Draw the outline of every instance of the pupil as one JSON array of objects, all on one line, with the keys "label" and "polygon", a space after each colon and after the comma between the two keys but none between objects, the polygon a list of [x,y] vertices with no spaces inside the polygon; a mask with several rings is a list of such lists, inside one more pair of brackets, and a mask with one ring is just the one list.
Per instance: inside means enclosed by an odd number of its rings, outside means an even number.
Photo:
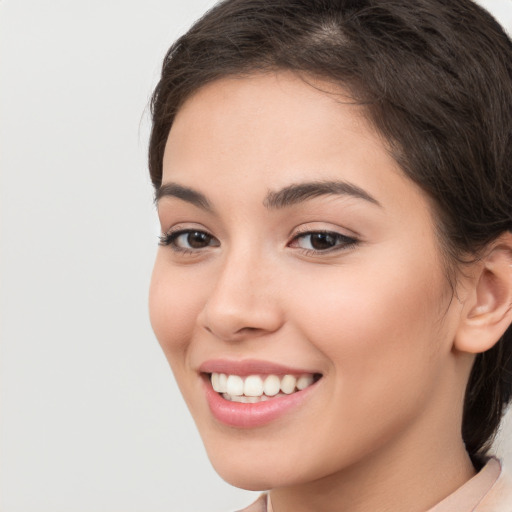
[{"label": "pupil", "polygon": [[210,238],[207,234],[200,232],[193,232],[188,235],[188,237],[187,241],[190,247],[195,248],[201,248],[207,246],[210,240]]},{"label": "pupil", "polygon": [[329,234],[323,233],[319,233],[311,235],[311,244],[314,249],[329,249],[335,245],[335,237]]}]

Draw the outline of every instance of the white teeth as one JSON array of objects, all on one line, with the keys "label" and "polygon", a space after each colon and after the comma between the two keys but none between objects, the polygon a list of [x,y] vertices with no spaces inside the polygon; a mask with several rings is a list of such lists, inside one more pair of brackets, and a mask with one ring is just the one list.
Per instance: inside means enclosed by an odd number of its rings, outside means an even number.
[{"label": "white teeth", "polygon": [[312,375],[304,375],[298,378],[297,381],[296,386],[298,390],[302,390],[312,385],[314,380]]},{"label": "white teeth", "polygon": [[227,378],[226,374],[212,373],[211,376],[211,380],[212,386],[215,391],[219,393],[226,393],[227,391]]},{"label": "white teeth", "polygon": [[[265,395],[263,395],[260,397],[248,397],[241,395],[243,396],[232,396],[226,393],[221,394],[225,400],[232,401],[242,403],[254,403],[266,401],[271,399],[272,398]],[[282,393],[280,393],[276,396],[287,396]]]},{"label": "white teeth", "polygon": [[227,378],[226,393],[232,396],[240,396],[244,394],[244,381],[240,376],[236,375],[229,375]]},{"label": "white teeth", "polygon": [[272,397],[293,394],[296,390],[300,391],[308,387],[314,383],[314,378],[312,374],[307,374],[297,377],[289,374],[281,377],[277,375],[268,375],[264,378],[259,375],[250,375],[246,377],[242,377],[238,375],[229,375],[222,373],[212,373],[210,378],[213,389],[228,400],[245,403],[253,403],[266,400]]},{"label": "white teeth", "polygon": [[248,397],[258,397],[262,395],[264,390],[263,387],[263,381],[259,376],[255,375],[251,375],[246,378],[244,384],[244,395]]},{"label": "white teeth", "polygon": [[212,373],[211,376],[211,383],[213,388],[216,392],[220,392],[219,381],[219,374],[217,373]]},{"label": "white teeth", "polygon": [[281,391],[286,394],[290,394],[294,392],[295,390],[297,380],[294,376],[290,375],[285,375],[281,381]]},{"label": "white teeth", "polygon": [[259,397],[246,396],[242,395],[243,396],[231,396],[231,401],[242,403],[255,403],[259,401]]},{"label": "white teeth", "polygon": [[219,379],[218,383],[219,389],[215,391],[217,391],[220,393],[226,393],[227,391],[227,375],[222,373],[221,374],[217,374],[219,375]]},{"label": "white teeth", "polygon": [[275,396],[280,390],[280,380],[278,376],[274,375],[270,375],[266,377],[263,386],[263,390],[266,396]]}]

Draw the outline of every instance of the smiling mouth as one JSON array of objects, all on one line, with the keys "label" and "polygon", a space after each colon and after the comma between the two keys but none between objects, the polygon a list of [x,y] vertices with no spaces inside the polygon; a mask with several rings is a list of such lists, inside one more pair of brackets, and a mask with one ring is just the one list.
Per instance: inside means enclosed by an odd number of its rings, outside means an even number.
[{"label": "smiling mouth", "polygon": [[226,400],[234,402],[245,403],[255,403],[267,401],[276,398],[293,394],[303,390],[309,387],[318,381],[322,376],[321,374],[281,375],[272,374],[262,375],[257,374],[242,376],[234,374],[218,373],[215,372],[208,374],[213,390],[215,391]]}]

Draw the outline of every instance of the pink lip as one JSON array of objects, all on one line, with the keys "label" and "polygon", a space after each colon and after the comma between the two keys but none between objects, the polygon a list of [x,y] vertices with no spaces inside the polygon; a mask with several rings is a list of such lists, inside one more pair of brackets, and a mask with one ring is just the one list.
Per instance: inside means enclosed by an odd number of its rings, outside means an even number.
[{"label": "pink lip", "polygon": [[287,374],[298,375],[316,373],[311,371],[294,369],[271,363],[259,361],[232,362],[216,360],[204,363],[201,367],[203,386],[211,413],[220,422],[231,427],[244,428],[253,428],[263,426],[275,420],[300,406],[317,387],[318,381],[303,390],[288,395],[276,397],[263,402],[251,403],[244,403],[234,402],[224,399],[220,394],[213,390],[208,373],[214,372],[232,374],[243,376],[251,374],[269,374],[282,375]]},{"label": "pink lip", "polygon": [[293,375],[314,374],[319,372],[306,369],[294,368],[271,362],[259,360],[254,360],[250,359],[237,361],[224,359],[218,359],[203,362],[199,368],[199,372],[204,373],[218,373],[233,374],[243,376],[258,374],[265,374],[284,375],[288,374]]}]

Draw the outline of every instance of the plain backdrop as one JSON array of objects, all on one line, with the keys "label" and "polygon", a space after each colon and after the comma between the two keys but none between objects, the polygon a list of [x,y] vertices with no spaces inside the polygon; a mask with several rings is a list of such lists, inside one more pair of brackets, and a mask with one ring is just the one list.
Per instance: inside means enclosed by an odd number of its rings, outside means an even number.
[{"label": "plain backdrop", "polygon": [[[0,512],[217,512],[233,510],[249,503],[255,496],[225,484],[211,469],[200,441],[148,322],[147,291],[158,232],[146,162],[148,128],[147,105],[164,54],[171,42],[214,2],[207,0],[87,0],[0,0],[0,189],[1,219],[0,475]],[[510,29],[512,25],[512,0],[481,1]],[[509,416],[496,449],[512,464],[512,422]]]}]

